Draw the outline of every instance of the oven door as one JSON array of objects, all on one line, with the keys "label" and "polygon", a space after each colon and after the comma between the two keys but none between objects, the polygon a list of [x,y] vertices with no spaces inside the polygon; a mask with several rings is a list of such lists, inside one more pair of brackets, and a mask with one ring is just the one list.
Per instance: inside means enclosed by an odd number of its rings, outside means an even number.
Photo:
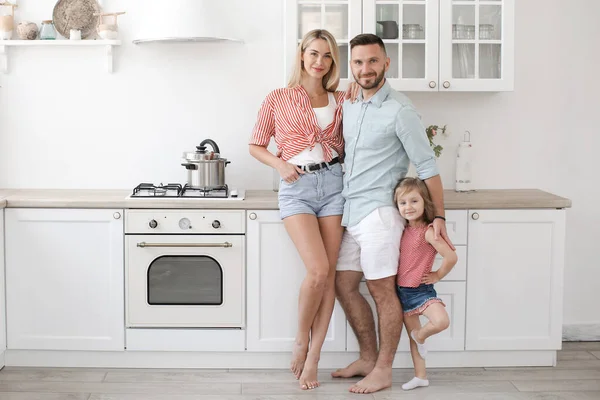
[{"label": "oven door", "polygon": [[126,297],[127,301],[126,314],[128,327],[227,327],[244,328],[245,275],[244,236],[238,235],[126,235]]}]

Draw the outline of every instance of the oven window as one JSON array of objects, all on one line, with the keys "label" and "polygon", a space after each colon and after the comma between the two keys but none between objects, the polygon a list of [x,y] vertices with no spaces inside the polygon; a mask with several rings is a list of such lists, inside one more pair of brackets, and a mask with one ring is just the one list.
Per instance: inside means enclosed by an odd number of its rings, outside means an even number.
[{"label": "oven window", "polygon": [[207,256],[163,256],[154,260],[149,267],[147,280],[148,286],[148,304],[153,305],[223,305],[223,270],[217,261]]}]

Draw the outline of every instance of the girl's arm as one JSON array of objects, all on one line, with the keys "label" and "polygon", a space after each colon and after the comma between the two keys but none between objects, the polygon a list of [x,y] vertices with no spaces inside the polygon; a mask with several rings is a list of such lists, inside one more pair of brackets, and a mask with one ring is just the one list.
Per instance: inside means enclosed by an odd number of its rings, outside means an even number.
[{"label": "girl's arm", "polygon": [[425,232],[425,237],[428,243],[430,243],[443,258],[441,267],[436,271],[426,275],[422,278],[422,283],[429,284],[433,284],[444,278],[452,269],[457,262],[457,257],[456,253],[440,235],[436,240],[433,227],[431,227]]}]

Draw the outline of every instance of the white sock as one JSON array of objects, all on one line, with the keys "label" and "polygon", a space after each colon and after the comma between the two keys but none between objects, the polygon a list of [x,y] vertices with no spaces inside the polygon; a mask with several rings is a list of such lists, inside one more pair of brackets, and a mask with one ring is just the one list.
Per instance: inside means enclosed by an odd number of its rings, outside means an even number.
[{"label": "white sock", "polygon": [[413,340],[414,340],[417,345],[418,352],[422,359],[425,359],[427,355],[427,348],[424,342],[423,344],[422,344],[418,342],[415,338],[414,334],[414,330],[410,332],[410,335]]},{"label": "white sock", "polygon": [[402,389],[405,390],[410,390],[414,389],[418,387],[425,387],[429,386],[429,382],[427,379],[423,379],[416,377],[414,377],[408,382],[402,385]]}]

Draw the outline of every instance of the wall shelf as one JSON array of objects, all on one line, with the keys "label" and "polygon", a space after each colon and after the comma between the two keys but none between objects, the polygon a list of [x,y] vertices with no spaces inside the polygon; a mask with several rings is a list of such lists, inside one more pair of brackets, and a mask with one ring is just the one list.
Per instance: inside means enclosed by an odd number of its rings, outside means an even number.
[{"label": "wall shelf", "polygon": [[112,73],[113,71],[113,47],[121,45],[121,40],[0,40],[0,72],[4,73],[8,73],[8,48],[12,47],[90,47],[92,46],[105,48],[107,58],[106,63],[107,72]]}]

